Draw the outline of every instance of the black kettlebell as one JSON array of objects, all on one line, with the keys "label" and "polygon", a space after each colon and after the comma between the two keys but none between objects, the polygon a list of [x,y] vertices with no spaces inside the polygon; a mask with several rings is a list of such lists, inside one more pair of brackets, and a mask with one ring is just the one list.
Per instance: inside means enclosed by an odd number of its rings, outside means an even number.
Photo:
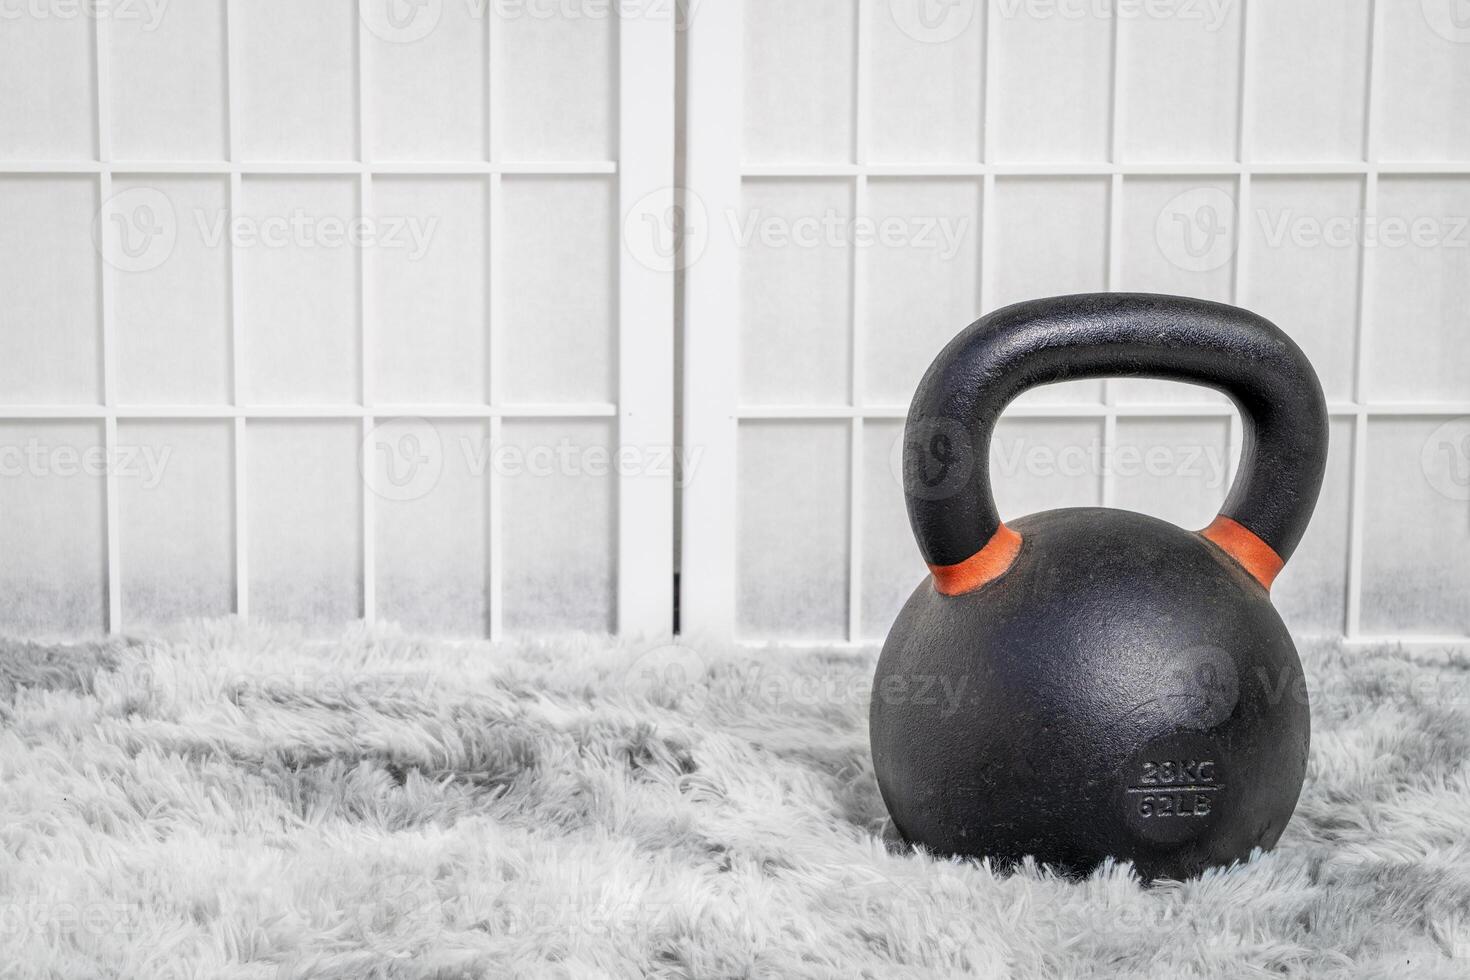
[{"label": "black kettlebell", "polygon": [[[1324,472],[1329,423],[1321,387],[1301,349],[1271,322],[1239,308],[1195,299],[1145,294],[1089,294],[1035,300],[995,311],[965,329],[940,353],[918,386],[905,426],[903,480],[910,522],[931,575],[913,592],[888,635],[877,668],[869,719],[877,780],[898,836],[941,854],[988,857],[1005,867],[1029,855],[1065,873],[1084,874],[1109,857],[1132,862],[1143,878],[1182,878],[1274,846],[1291,816],[1304,778],[1311,726],[1300,663],[1288,631],[1269,600],[1270,585],[1307,528]],[[1218,519],[1197,533],[1140,514],[1105,508],[1062,508],[1000,523],[987,470],[993,426],[1009,401],[1038,384],[1105,376],[1147,376],[1210,386],[1230,396],[1245,423],[1239,471]]]}]

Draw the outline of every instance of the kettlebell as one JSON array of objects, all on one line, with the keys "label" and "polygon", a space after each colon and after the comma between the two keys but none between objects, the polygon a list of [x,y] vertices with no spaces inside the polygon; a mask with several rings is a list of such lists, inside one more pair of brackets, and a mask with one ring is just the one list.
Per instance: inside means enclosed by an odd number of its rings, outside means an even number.
[{"label": "kettlebell", "polygon": [[[1323,479],[1329,421],[1320,384],[1305,355],[1284,332],[1258,315],[1228,305],[1174,296],[1114,293],[1042,298],[996,310],[965,329],[940,352],[916,390],[903,432],[903,486],[911,527],[930,573],[903,606],[882,648],[871,697],[870,732],[876,778],[897,836],[938,854],[987,858],[1005,868],[1029,856],[1063,874],[1083,875],[1108,858],[1131,862],[1144,880],[1187,877],[1273,847],[1290,819],[1304,779],[1309,745],[1309,708],[1298,654],[1268,591],[1306,529]],[[1053,382],[1114,376],[1170,379],[1220,389],[1234,402],[1245,428],[1238,470],[1219,517],[1197,533],[1139,513],[1093,507],[1050,510],[1001,523],[987,468],[993,429],[1004,407],[1026,389]]]}]

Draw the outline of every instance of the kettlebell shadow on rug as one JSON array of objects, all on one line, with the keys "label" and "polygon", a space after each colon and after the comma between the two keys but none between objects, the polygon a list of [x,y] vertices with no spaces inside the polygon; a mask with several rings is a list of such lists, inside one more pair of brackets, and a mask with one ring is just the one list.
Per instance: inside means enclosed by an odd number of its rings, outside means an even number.
[{"label": "kettlebell shadow on rug", "polygon": [[[904,434],[904,492],[912,528],[930,573],[904,605],[884,644],[874,680],[870,725],[875,774],[898,836],[940,854],[989,858],[1005,866],[1029,856],[1066,873],[1085,874],[1108,858],[1132,862],[1144,879],[1187,877],[1274,846],[1292,815],[1305,776],[1310,724],[1302,670],[1292,639],[1270,600],[1270,585],[1305,533],[1323,479],[1329,421],[1320,383],[1304,354],[1282,330],[1251,312],[1203,300],[1147,294],[1087,294],[1034,300],[995,311],[965,329],[935,358],[914,395]],[[1217,519],[1198,533],[1131,511],[1091,507],[1052,510],[1001,523],[987,467],[993,429],[1007,403],[1038,384],[1099,377],[1151,377],[1207,385],[1231,397],[1245,429],[1238,473]],[[927,678],[966,695],[941,707],[908,695]]]}]

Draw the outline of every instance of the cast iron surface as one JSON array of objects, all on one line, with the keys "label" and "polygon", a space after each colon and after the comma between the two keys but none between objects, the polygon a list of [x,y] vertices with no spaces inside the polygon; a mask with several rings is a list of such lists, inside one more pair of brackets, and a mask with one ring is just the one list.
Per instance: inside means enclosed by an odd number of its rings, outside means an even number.
[{"label": "cast iron surface", "polygon": [[1025,389],[1047,383],[1088,378],[1149,376],[1219,388],[1234,401],[1245,423],[1246,437],[1237,478],[1221,511],[1253,531],[1287,560],[1307,527],[1326,465],[1328,418],[1320,384],[1302,352],[1284,332],[1260,316],[1228,305],[1181,297],[1117,293],[1054,297],[1016,304],[991,313],[962,331],[938,356],[922,380],[912,401],[905,432],[904,479],[909,516],[926,563],[948,566],[970,557],[987,542],[999,523],[986,466],[992,429],[1004,406]]},{"label": "cast iron surface", "polygon": [[[1068,872],[1086,872],[1108,857],[1133,861],[1145,877],[1185,877],[1274,845],[1289,820],[1304,777],[1309,741],[1309,710],[1297,652],[1264,587],[1226,552],[1192,531],[1127,511],[1085,507],[1045,512],[1006,522],[1023,542],[1009,571],[973,592],[946,597],[925,578],[897,617],[880,657],[873,692],[870,734],[878,783],[899,835],[937,852],[1014,862],[1028,855]],[[1223,510],[1287,558],[1305,530],[1321,482],[1328,421],[1319,383],[1299,348],[1267,320],[1231,307],[1175,297],[1112,294],[1053,298],[1003,309],[972,325],[943,351],[920,385],[905,431],[905,488],[912,524],[925,558],[933,564],[958,563],[981,548],[999,524],[985,467],[992,428],[1005,404],[1031,385],[1077,377],[1144,375],[1205,383],[1227,392],[1241,410],[1247,436],[1240,471]]]},{"label": "cast iron surface", "polygon": [[1144,876],[1186,876],[1275,844],[1294,808],[1306,768],[1309,722],[1301,669],[1287,630],[1260,585],[1214,545],[1167,522],[1125,511],[1090,508],[1049,511],[1011,522],[1024,539],[1016,562],[1004,577],[971,594],[948,598],[923,581],[903,609],[883,651],[873,694],[870,735],[882,794],[901,836],[938,852],[1015,861],[1027,855],[1069,871],[1086,872],[1108,856],[1135,861]]}]

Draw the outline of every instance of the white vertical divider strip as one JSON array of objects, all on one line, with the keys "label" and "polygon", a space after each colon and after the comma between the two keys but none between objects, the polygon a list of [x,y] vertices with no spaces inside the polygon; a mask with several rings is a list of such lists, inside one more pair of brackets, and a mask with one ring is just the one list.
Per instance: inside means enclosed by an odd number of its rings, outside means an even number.
[{"label": "white vertical divider strip", "polygon": [[[1239,52],[1236,149],[1241,168],[1238,176],[1236,234],[1231,301],[1238,306],[1246,306],[1249,301],[1250,233],[1252,206],[1252,179],[1251,166],[1253,159],[1255,49],[1251,0],[1241,0],[1240,48]],[[1228,414],[1227,468],[1232,475],[1240,462],[1245,432],[1237,409]]]},{"label": "white vertical divider strip", "polygon": [[[639,463],[619,472],[617,492],[617,622],[620,635],[669,635],[673,629],[673,475],[650,463],[673,446],[673,270],[640,260],[622,233],[617,238],[618,272],[619,454],[632,452]],[[673,217],[676,200],[674,177],[675,5],[669,4],[665,16],[651,13],[618,17],[618,202],[619,225],[642,214]]]},{"label": "white vertical divider strip", "polygon": [[685,283],[685,449],[699,465],[685,476],[681,565],[681,625],[684,632],[715,640],[731,638],[735,632],[737,587],[737,429],[740,310],[740,258],[735,238],[727,232],[725,217],[739,213],[741,199],[742,57],[743,0],[702,4],[687,25],[686,163],[688,212],[707,227],[702,256],[689,255]]},{"label": "white vertical divider strip", "polygon": [[[237,0],[225,0],[226,64],[226,107],[230,165],[228,205],[230,223],[237,221],[243,201],[242,175],[239,168],[240,150],[240,110],[238,66],[240,62],[238,13],[234,10]],[[248,515],[246,489],[247,452],[246,418],[241,413],[233,418],[233,467],[232,484],[234,492],[235,611],[242,620],[249,616]],[[244,402],[243,380],[244,366],[243,299],[239,253],[230,234],[229,245],[231,366],[231,396],[233,408],[238,413]]]},{"label": "white vertical divider strip", "polygon": [[995,263],[994,259],[995,225],[992,214],[996,200],[995,155],[994,148],[996,89],[996,63],[998,47],[995,29],[994,0],[987,0],[982,5],[984,37],[984,53],[980,158],[982,171],[980,236],[979,301],[981,315],[988,313],[995,304]]},{"label": "white vertical divider strip", "polygon": [[1234,262],[1232,287],[1233,303],[1243,307],[1249,299],[1247,290],[1249,263],[1252,182],[1251,165],[1253,157],[1253,140],[1254,46],[1252,7],[1250,0],[1240,0],[1241,36],[1239,54],[1237,156],[1241,166],[1237,191],[1236,250]]},{"label": "white vertical divider strip", "polygon": [[[1351,462],[1350,526],[1349,530],[1345,635],[1350,642],[1361,637],[1364,548],[1363,544],[1366,501],[1368,433],[1368,334],[1374,297],[1374,266],[1366,242],[1360,243],[1359,287],[1355,358],[1353,448]],[[1364,214],[1376,220],[1379,204],[1379,152],[1377,128],[1381,112],[1379,104],[1384,3],[1380,0],[1370,0],[1369,54],[1364,115]]]},{"label": "white vertical divider strip", "polygon": [[[1113,169],[1110,179],[1108,203],[1107,290],[1115,292],[1122,288],[1122,254],[1124,178],[1120,168],[1123,156],[1123,104],[1121,78],[1124,52],[1121,17],[1115,12],[1111,20],[1111,41],[1109,161]],[[1117,442],[1117,383],[1112,379],[1103,379],[1103,400],[1104,404],[1100,485],[1101,504],[1105,507],[1114,507],[1116,499],[1116,481],[1112,459]]]},{"label": "white vertical divider strip", "polygon": [[[862,588],[864,551],[863,518],[864,498],[862,481],[864,444],[865,370],[865,333],[868,311],[865,265],[854,237],[851,250],[852,257],[850,397],[854,410],[850,423],[848,526],[848,615],[847,638],[850,642],[860,641],[862,632]],[[853,187],[853,216],[855,221],[862,220],[869,210],[869,192],[867,175],[871,97],[871,16],[868,3],[861,0],[856,4],[854,130],[854,161],[858,168]]]},{"label": "white vertical divider strip", "polygon": [[[372,244],[365,237],[358,249],[359,298],[360,398],[365,411],[361,428],[361,443],[364,447],[377,421],[372,414],[375,397],[373,381],[375,361]],[[359,147],[359,158],[364,170],[359,176],[359,218],[364,221],[374,214],[372,161],[374,141],[368,107],[371,40],[365,18],[358,16],[356,98]],[[374,464],[365,457],[359,461],[361,515],[362,605],[364,623],[371,628],[376,622],[376,502],[367,468]]]},{"label": "white vertical divider strip", "polygon": [[491,448],[487,473],[487,604],[488,612],[487,633],[492,641],[503,637],[503,484],[495,458],[505,436],[500,408],[503,400],[502,285],[501,273],[503,196],[502,176],[498,169],[502,154],[501,115],[499,110],[502,33],[498,25],[496,7],[486,6],[487,54],[486,78],[487,94],[487,155],[491,171],[488,176],[487,253],[487,398],[491,412],[488,422],[488,436]]},{"label": "white vertical divider strip", "polygon": [[[119,492],[117,476],[117,386],[116,369],[117,349],[114,270],[108,259],[105,238],[98,238],[105,243],[100,258],[100,321],[102,361],[102,392],[105,409],[104,432],[105,467],[104,476],[106,599],[106,630],[114,635],[122,630]],[[97,121],[97,149],[99,162],[98,197],[99,213],[106,208],[113,193],[110,90],[111,82],[110,18],[96,15],[93,19]]]}]

